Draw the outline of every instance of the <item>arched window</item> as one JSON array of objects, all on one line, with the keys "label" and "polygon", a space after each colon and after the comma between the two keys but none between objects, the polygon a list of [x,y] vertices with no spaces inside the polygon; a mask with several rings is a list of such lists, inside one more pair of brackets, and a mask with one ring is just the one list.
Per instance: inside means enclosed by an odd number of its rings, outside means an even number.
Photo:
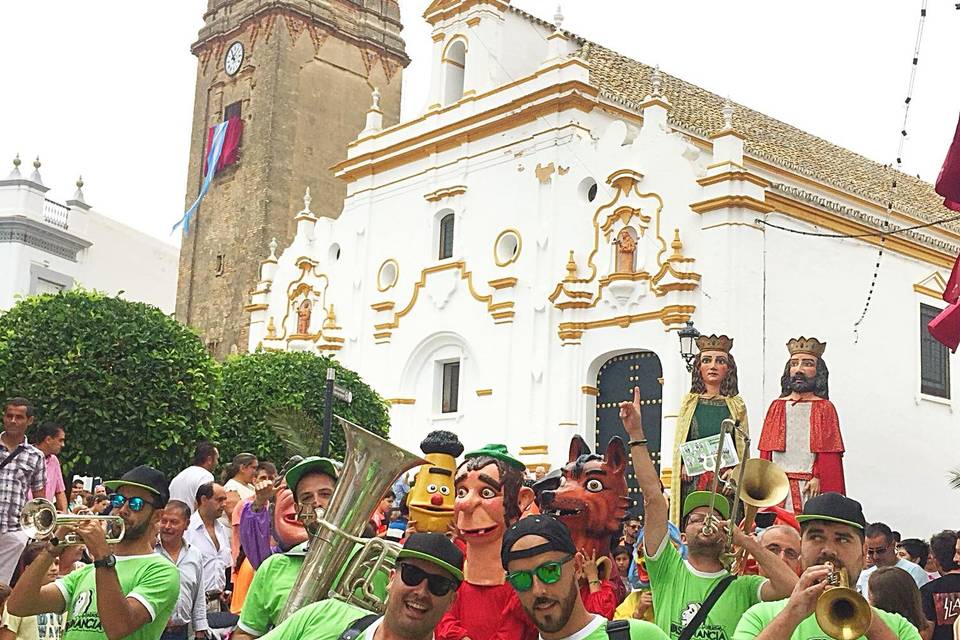
[{"label": "arched window", "polygon": [[443,97],[443,105],[448,105],[457,101],[463,96],[466,49],[465,41],[458,39],[451,42],[444,52],[442,60],[444,90]]},{"label": "arched window", "polygon": [[446,259],[453,256],[454,233],[454,213],[449,213],[442,217],[440,221],[439,236],[439,259]]}]

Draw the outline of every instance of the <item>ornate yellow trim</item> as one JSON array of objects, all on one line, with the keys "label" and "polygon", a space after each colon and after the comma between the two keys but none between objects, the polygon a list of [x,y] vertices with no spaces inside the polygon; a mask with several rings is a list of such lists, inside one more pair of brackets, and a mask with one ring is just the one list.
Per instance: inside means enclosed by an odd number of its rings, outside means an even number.
[{"label": "ornate yellow trim", "polygon": [[256,304],[249,304],[244,307],[244,311],[251,312],[263,310],[267,310],[269,307],[269,305],[265,303],[260,303]]},{"label": "ornate yellow trim", "polygon": [[[939,272],[935,272],[913,285],[913,289],[917,293],[931,297],[942,301],[943,297],[943,293],[946,289],[946,280],[941,276]],[[927,286],[928,284],[933,286]]]},{"label": "ornate yellow trim", "polygon": [[437,32],[432,35],[431,38],[434,42],[439,42],[444,40],[446,36],[443,32]]},{"label": "ornate yellow trim", "polygon": [[425,286],[428,275],[449,270],[459,270],[462,280],[466,281],[468,291],[474,299],[486,305],[489,313],[496,319],[508,317],[505,314],[513,314],[513,311],[499,311],[513,308],[514,303],[510,301],[494,303],[492,294],[488,295],[482,295],[475,289],[472,276],[472,272],[468,271],[464,261],[455,261],[422,269],[420,278],[414,285],[412,295],[405,307],[395,312],[392,321],[378,324],[373,327],[379,331],[398,328],[402,318],[412,311],[418,300],[420,290]]},{"label": "ornate yellow trim", "polygon": [[728,171],[704,177],[697,180],[698,184],[705,187],[714,184],[730,181],[741,181],[753,183],[765,189],[771,186],[771,182],[757,175],[749,173],[744,170],[728,170]]},{"label": "ornate yellow trim", "polygon": [[483,397],[490,396],[494,393],[492,389],[477,389],[475,394],[479,397]]},{"label": "ornate yellow trim", "polygon": [[[840,233],[849,234],[862,234],[877,231],[874,228],[838,215],[832,212],[803,203],[773,192],[767,192],[766,197],[767,201],[774,206],[776,211],[797,219]],[[920,260],[934,266],[951,269],[956,258],[932,247],[911,241],[902,234],[886,235],[885,249]],[[858,239],[864,242],[877,246],[880,241],[879,236],[865,236]],[[937,232],[945,231],[938,227]]]},{"label": "ornate yellow trim", "polygon": [[462,67],[462,63],[451,60],[447,57],[447,53],[454,43],[459,42],[463,42],[465,54],[469,49],[469,40],[463,35],[458,33],[445,44],[441,57],[441,62],[449,62]]},{"label": "ornate yellow trim", "polygon": [[384,302],[376,303],[370,305],[372,310],[377,311],[389,311],[395,307],[395,303],[392,301],[386,301]]},{"label": "ornate yellow trim", "polygon": [[763,214],[767,214],[774,210],[773,206],[765,202],[749,196],[737,195],[726,195],[713,198],[703,201],[691,204],[690,207],[695,213],[701,214],[720,209],[738,207],[756,211]]},{"label": "ornate yellow trim", "polygon": [[[286,340],[288,336],[287,323],[290,316],[292,301],[302,293],[313,294],[320,298],[320,306],[326,311],[326,292],[330,283],[329,278],[326,274],[316,272],[317,262],[306,256],[300,256],[295,262],[301,270],[299,278],[288,285],[285,314],[281,322],[283,333],[275,339],[280,340]],[[323,280],[323,288],[319,291],[310,285],[303,282],[309,272],[316,278]],[[315,336],[310,336],[310,339],[315,339],[321,335],[322,331]]]},{"label": "ornate yellow trim", "polygon": [[427,8],[423,15],[424,19],[432,25],[451,18],[466,12],[474,6],[490,4],[502,11],[507,11],[509,8],[509,0],[434,0]]},{"label": "ornate yellow trim", "polygon": [[474,27],[480,24],[482,18],[478,17],[474,17],[469,19],[468,19],[466,23],[468,27]]},{"label": "ornate yellow trim", "polygon": [[713,140],[723,137],[728,136],[732,136],[738,138],[742,140],[746,140],[746,136],[743,134],[733,129],[724,129],[715,132],[708,135],[708,139]]},{"label": "ornate yellow trim", "polygon": [[727,160],[707,165],[706,169],[709,170],[715,168],[726,166],[730,167],[733,170],[737,170],[741,171],[746,170],[744,166],[738,163],[728,160]]},{"label": "ornate yellow trim", "polygon": [[391,405],[414,405],[417,399],[414,398],[390,398],[384,400]]},{"label": "ornate yellow trim", "polygon": [[[380,292],[384,292],[392,288],[397,284],[399,277],[399,264],[394,258],[387,258],[380,266],[378,270],[376,279],[377,289]],[[385,286],[381,286],[381,276],[384,269],[389,264],[393,264],[395,268],[395,272],[392,281]]]},{"label": "ornate yellow trim", "polygon": [[599,395],[599,389],[596,387],[586,385],[581,387],[582,393],[586,395],[595,396],[595,397]]},{"label": "ornate yellow trim", "polygon": [[452,197],[466,193],[468,187],[463,184],[439,189],[423,196],[428,202],[437,202],[445,198]]},{"label": "ornate yellow trim", "polygon": [[[495,240],[493,248],[494,254],[494,262],[499,267],[505,267],[517,261],[521,253],[523,241],[520,232],[514,228],[509,228],[500,232]],[[501,239],[506,235],[511,233],[517,237],[517,248],[513,256],[505,261],[501,261],[497,255],[497,248]]]},{"label": "ornate yellow trim", "polygon": [[499,279],[488,281],[488,285],[493,289],[500,290],[514,287],[517,283],[518,279],[515,277],[507,277]]},{"label": "ornate yellow trim", "polygon": [[[690,319],[696,308],[692,305],[669,305],[656,311],[583,322],[564,322],[559,324],[558,331],[559,337],[563,340],[570,339],[571,334],[593,329],[615,327],[626,328],[635,323],[660,319],[666,326],[682,324]],[[575,338],[580,338],[579,334]]]}]

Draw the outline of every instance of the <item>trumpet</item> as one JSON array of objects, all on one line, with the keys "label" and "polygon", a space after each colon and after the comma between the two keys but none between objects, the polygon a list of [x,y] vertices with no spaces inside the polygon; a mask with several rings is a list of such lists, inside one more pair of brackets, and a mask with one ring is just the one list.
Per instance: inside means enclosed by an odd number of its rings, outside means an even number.
[{"label": "trumpet", "polygon": [[[125,531],[124,520],[119,516],[83,515],[62,514],[57,512],[52,502],[42,498],[37,498],[27,502],[21,511],[20,518],[20,524],[23,531],[28,537],[37,540],[46,540],[55,539],[54,535],[58,528],[75,526],[88,521],[99,521],[105,523],[107,530],[106,543],[111,544],[119,543],[123,538]],[[82,538],[74,532],[70,532],[56,542],[57,546],[83,544]]]},{"label": "trumpet", "polygon": [[864,635],[871,623],[872,610],[864,597],[849,587],[849,577],[845,567],[837,570],[832,562],[826,562],[830,570],[826,580],[828,587],[818,598],[815,611],[816,620],[822,630],[834,640],[852,640]]}]

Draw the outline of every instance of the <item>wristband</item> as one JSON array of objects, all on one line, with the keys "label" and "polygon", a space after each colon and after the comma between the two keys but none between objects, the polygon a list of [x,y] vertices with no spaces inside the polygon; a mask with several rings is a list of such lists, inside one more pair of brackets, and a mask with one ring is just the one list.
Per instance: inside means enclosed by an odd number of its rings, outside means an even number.
[{"label": "wristband", "polygon": [[648,442],[648,439],[642,438],[644,439],[630,440],[627,447],[632,448],[636,446],[646,446]]}]

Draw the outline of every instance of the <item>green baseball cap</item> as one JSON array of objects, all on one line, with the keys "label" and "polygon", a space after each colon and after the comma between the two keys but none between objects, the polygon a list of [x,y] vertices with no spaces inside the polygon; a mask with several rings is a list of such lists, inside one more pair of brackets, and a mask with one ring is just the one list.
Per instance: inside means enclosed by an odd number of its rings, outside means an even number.
[{"label": "green baseball cap", "polygon": [[711,500],[715,501],[712,508],[720,514],[723,519],[729,519],[729,504],[725,496],[707,491],[694,491],[687,496],[684,502],[681,517],[685,517],[696,508],[703,507],[711,507]]},{"label": "green baseball cap", "polygon": [[305,458],[287,471],[284,478],[289,489],[296,494],[296,487],[300,480],[305,474],[313,472],[319,472],[331,476],[335,481],[337,480],[342,466],[341,463],[331,459],[318,456],[310,456]]},{"label": "green baseball cap", "polygon": [[463,580],[463,569],[464,557],[460,549],[443,534],[427,532],[417,532],[410,535],[407,539],[398,555],[398,559],[407,558],[416,558],[432,563],[450,574],[458,582]]},{"label": "green baseball cap", "polygon": [[502,444],[488,444],[481,448],[464,454],[465,459],[477,457],[491,457],[502,461],[522,471],[526,470],[525,464],[510,455],[506,446]]}]

